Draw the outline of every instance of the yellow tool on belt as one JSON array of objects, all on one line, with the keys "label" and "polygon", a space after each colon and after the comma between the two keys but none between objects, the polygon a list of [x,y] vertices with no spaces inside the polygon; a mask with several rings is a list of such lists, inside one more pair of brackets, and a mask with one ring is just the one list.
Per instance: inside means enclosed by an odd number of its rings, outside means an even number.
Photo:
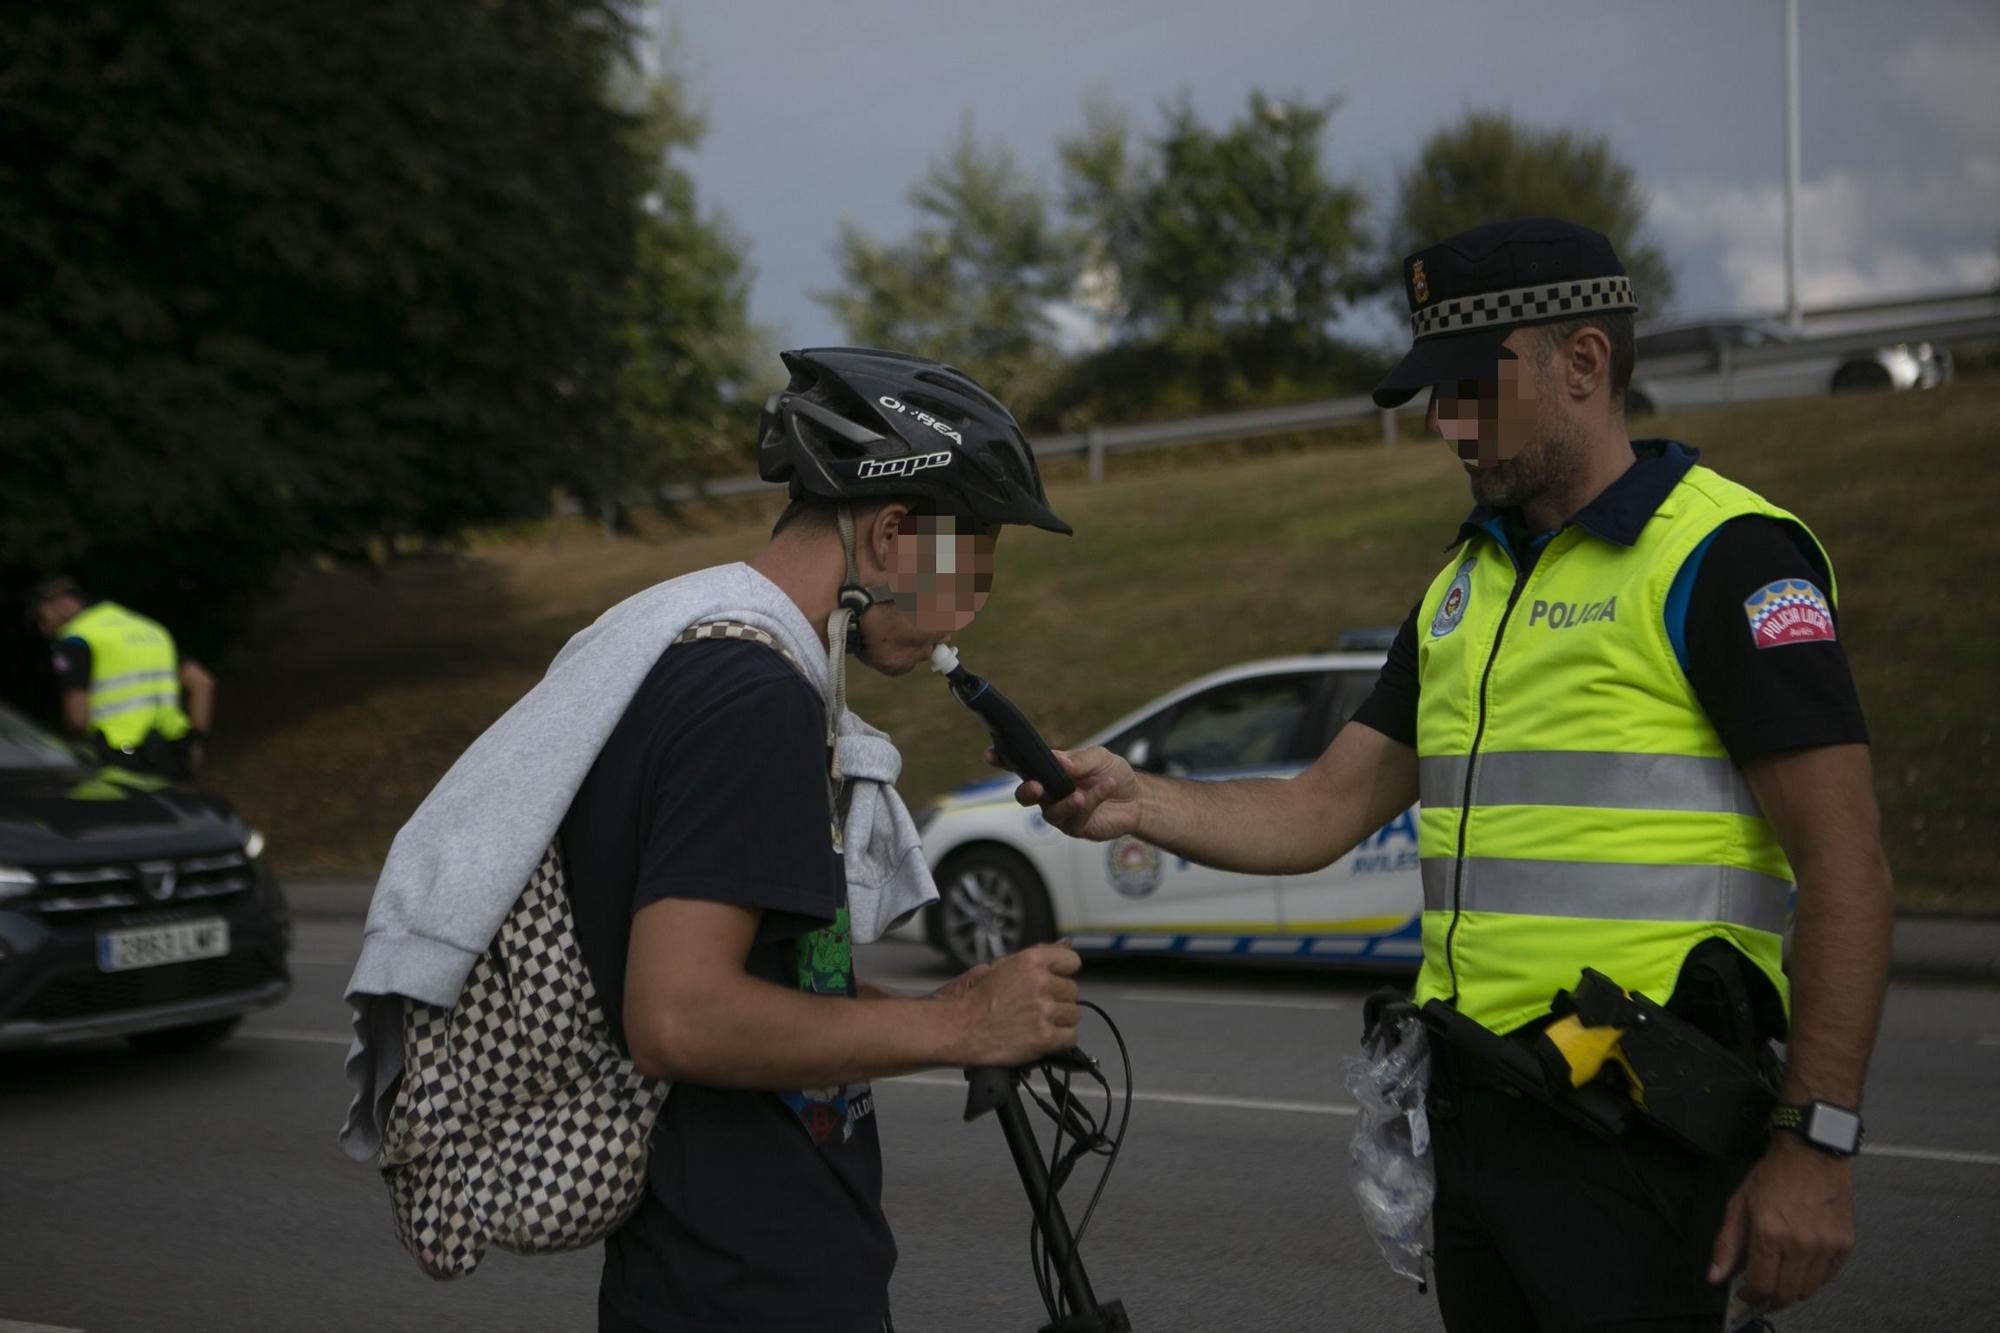
[{"label": "yellow tool on belt", "polygon": [[1645,1104],[1645,1082],[1621,1048],[1628,1031],[1647,1022],[1646,1016],[1631,996],[1602,975],[1586,968],[1575,990],[1558,994],[1557,1011],[1566,1006],[1571,1010],[1542,1030],[1537,1042],[1537,1054],[1557,1082],[1565,1078],[1570,1088],[1580,1088],[1600,1079],[1608,1062],[1623,1072],[1628,1094],[1642,1109]]},{"label": "yellow tool on belt", "polygon": [[1709,1151],[1727,1151],[1758,1131],[1775,1089],[1756,1065],[1642,994],[1628,993],[1602,974],[1585,968],[1575,989],[1558,994],[1554,1010],[1559,1016],[1535,1038],[1535,1054],[1552,1089],[1570,1091],[1621,1084],[1623,1094],[1656,1125],[1693,1146]]}]

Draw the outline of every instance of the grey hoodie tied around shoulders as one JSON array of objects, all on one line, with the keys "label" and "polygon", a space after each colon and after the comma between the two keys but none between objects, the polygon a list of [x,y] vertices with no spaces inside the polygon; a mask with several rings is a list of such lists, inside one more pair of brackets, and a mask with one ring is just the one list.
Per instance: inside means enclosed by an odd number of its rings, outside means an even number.
[{"label": "grey hoodie tied around shoulders", "polygon": [[[685,629],[710,620],[731,620],[761,629],[783,644],[824,694],[828,691],[826,649],[817,631],[782,590],[744,563],[691,573],[647,589],[612,608],[563,646],[541,681],[468,747],[396,836],[374,892],[358,961],[347,988],[355,1035],[345,1062],[354,1097],[339,1139],[349,1156],[366,1161],[377,1153],[402,1067],[402,1021],[405,998],[439,1006],[452,1006],[475,960],[487,949],[542,856],[606,740],[654,663]],[[853,939],[870,943],[937,896],[911,815],[893,786],[902,760],[887,736],[843,710],[836,746],[849,797],[843,832]]]}]

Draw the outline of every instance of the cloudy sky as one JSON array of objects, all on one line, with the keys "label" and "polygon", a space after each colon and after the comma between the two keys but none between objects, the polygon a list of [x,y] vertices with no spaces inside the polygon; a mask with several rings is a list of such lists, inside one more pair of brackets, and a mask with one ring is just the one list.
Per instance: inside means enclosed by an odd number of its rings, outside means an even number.
[{"label": "cloudy sky", "polygon": [[[1002,5],[944,0],[656,0],[708,116],[709,136],[690,164],[705,205],[725,212],[748,242],[757,273],[752,312],[785,346],[840,341],[840,327],[809,295],[834,283],[831,247],[843,216],[881,237],[901,235],[913,222],[904,192],[970,113],[980,136],[1005,140],[1027,169],[1054,183],[1054,140],[1077,126],[1086,94],[1108,95],[1150,126],[1160,103],[1185,90],[1212,124],[1235,116],[1251,89],[1345,98],[1330,128],[1326,159],[1336,173],[1362,182],[1384,211],[1396,176],[1428,133],[1470,108],[1505,109],[1535,125],[1602,133],[1636,170],[1651,196],[1650,229],[1678,268],[1680,312],[1780,307],[1783,300],[1781,206],[1783,159],[1780,0],[1369,0],[1018,0]],[[1807,305],[1989,283],[2000,273],[2000,8],[1985,0],[1802,0],[1802,291]]]}]

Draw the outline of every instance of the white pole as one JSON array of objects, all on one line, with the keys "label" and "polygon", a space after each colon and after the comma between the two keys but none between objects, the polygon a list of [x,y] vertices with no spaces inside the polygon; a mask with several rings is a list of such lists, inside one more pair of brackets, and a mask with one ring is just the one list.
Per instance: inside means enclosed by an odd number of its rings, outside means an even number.
[{"label": "white pole", "polygon": [[1798,286],[1799,248],[1797,197],[1800,187],[1799,41],[1798,0],[1783,0],[1785,126],[1785,176],[1784,199],[1786,322],[1795,333],[1802,329],[1802,315]]}]

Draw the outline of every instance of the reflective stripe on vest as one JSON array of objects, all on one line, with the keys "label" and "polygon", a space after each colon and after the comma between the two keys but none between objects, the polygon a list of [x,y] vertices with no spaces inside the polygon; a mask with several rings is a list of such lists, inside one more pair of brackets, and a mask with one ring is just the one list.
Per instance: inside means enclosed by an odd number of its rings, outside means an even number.
[{"label": "reflective stripe on vest", "polygon": [[112,691],[139,684],[149,684],[177,686],[178,675],[171,669],[152,669],[128,672],[117,676],[98,678],[94,676],[90,684],[91,691],[96,694],[107,694]]},{"label": "reflective stripe on vest", "polygon": [[[1534,805],[1700,811],[1758,816],[1761,812],[1746,779],[1730,759],[1719,757],[1607,752],[1529,751],[1481,754],[1476,805]],[[1420,761],[1421,802],[1425,805],[1456,806],[1464,794],[1470,755],[1424,757]]]},{"label": "reflective stripe on vest", "polygon": [[[1468,857],[1457,897],[1461,911],[1575,918],[1726,923],[1773,934],[1783,931],[1792,889],[1791,881],[1734,866],[1634,864]],[[1425,911],[1450,912],[1455,861],[1434,859],[1421,862]]]},{"label": "reflective stripe on vest", "polygon": [[1416,999],[1444,998],[1493,1031],[1509,1031],[1547,1012],[1552,998],[1590,966],[1662,1003],[1669,997],[1686,954],[1704,939],[1721,937],[1745,953],[1785,996],[1781,937],[1793,885],[1783,849],[1698,701],[1667,635],[1664,609],[1675,577],[1700,543],[1732,518],[1755,514],[1793,525],[1835,592],[1822,550],[1794,517],[1698,465],[1665,497],[1629,548],[1569,526],[1549,538],[1534,566],[1521,574],[1497,524],[1476,534],[1434,580],[1418,611],[1419,847],[1425,895],[1423,964]]}]

